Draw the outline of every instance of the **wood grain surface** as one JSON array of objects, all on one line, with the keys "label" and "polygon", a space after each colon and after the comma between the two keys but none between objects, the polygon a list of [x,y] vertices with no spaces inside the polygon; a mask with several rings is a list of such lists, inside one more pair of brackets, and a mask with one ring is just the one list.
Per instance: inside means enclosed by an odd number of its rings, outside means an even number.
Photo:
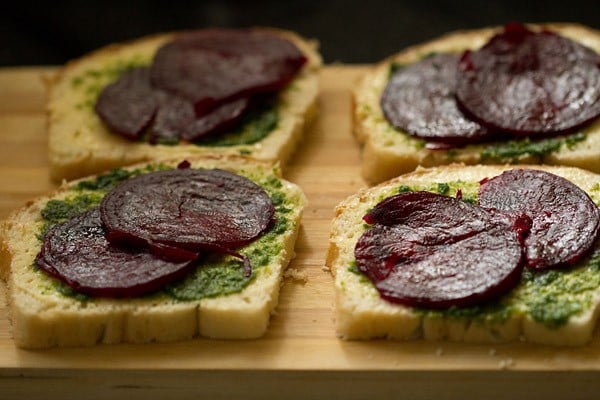
[{"label": "wood grain surface", "polygon": [[[335,204],[365,185],[360,176],[360,150],[351,133],[349,90],[358,76],[365,70],[365,66],[327,66],[321,74],[320,116],[308,131],[299,149],[284,172],[285,177],[303,187],[309,201],[296,249],[298,255],[289,268],[298,273],[284,281],[276,315],[272,319],[268,333],[263,339],[246,341],[195,340],[171,344],[120,345],[29,351],[16,348],[12,340],[4,292],[0,288],[0,399],[73,398],[199,398],[203,395],[213,399],[244,398],[374,398],[443,399],[479,395],[488,399],[519,398],[526,393],[529,399],[569,398],[574,399],[598,398],[600,391],[600,342],[598,338],[583,348],[557,348],[519,343],[503,345],[467,345],[447,343],[369,341],[342,342],[335,335],[333,281],[324,264],[331,218]],[[47,167],[43,77],[55,72],[55,68],[15,68],[0,70],[0,220],[28,200],[55,188],[48,176]]]}]

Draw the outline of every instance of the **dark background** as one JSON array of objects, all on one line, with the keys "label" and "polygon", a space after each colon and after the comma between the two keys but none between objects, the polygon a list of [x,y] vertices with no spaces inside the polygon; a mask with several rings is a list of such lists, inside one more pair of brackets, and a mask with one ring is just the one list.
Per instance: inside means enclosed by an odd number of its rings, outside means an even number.
[{"label": "dark background", "polygon": [[451,30],[476,28],[513,21],[534,22],[578,22],[600,30],[600,2],[579,0],[545,1],[512,0],[502,1],[454,1],[444,0],[426,1],[356,0],[286,1],[265,0],[249,1],[232,0],[184,1],[159,1],[145,0],[123,1],[46,1],[13,0],[0,7],[0,66],[33,65],[57,65],[107,44],[158,32],[214,26],[229,27],[272,26],[294,30],[307,37],[319,39],[321,51],[326,62],[365,63],[375,62],[409,45],[435,37]]}]

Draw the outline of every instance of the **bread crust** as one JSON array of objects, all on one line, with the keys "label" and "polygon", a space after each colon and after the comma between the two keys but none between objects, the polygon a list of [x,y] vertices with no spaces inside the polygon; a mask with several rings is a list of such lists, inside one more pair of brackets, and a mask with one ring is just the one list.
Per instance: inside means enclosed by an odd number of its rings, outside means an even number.
[{"label": "bread crust", "polygon": [[167,33],[150,36],[124,43],[109,45],[68,63],[54,76],[47,80],[47,128],[49,135],[49,152],[50,176],[54,181],[69,180],[121,166],[158,159],[210,153],[240,155],[250,155],[258,160],[278,161],[283,165],[289,159],[301,137],[306,126],[310,124],[317,114],[318,74],[322,61],[317,49],[317,43],[303,38],[293,32],[269,28],[252,28],[256,30],[270,31],[291,41],[307,56],[308,61],[288,86],[279,93],[279,124],[268,136],[254,144],[229,146],[200,146],[192,144],[166,145],[153,145],[143,142],[133,142],[111,133],[94,112],[91,102],[95,102],[95,95],[86,92],[82,85],[77,83],[86,77],[91,77],[96,80],[86,88],[97,91],[117,77],[103,77],[100,71],[116,67],[124,63],[149,64],[152,56],[160,46],[174,37],[177,33]]},{"label": "bread crust", "polygon": [[[513,157],[491,158],[481,155],[492,144],[476,144],[449,150],[430,150],[425,147],[423,141],[391,126],[384,117],[380,105],[380,97],[387,83],[389,70],[392,63],[410,64],[433,52],[461,52],[468,49],[476,49],[484,45],[491,36],[500,31],[501,27],[487,28],[452,32],[431,41],[410,47],[378,63],[358,81],[352,94],[353,100],[353,133],[362,147],[362,175],[369,184],[375,184],[413,170],[418,166],[429,167],[453,163],[476,164],[494,164],[501,163],[567,165],[583,168],[600,173],[600,119],[580,130],[586,135],[585,140],[561,145],[559,150],[540,155],[533,153]],[[546,24],[528,24],[530,28],[535,30],[548,29],[600,52],[600,32],[578,24],[562,23],[550,23]]]},{"label": "bread crust", "polygon": [[[287,215],[290,221],[288,228],[277,239],[281,244],[281,251],[256,271],[256,276],[252,282],[238,293],[191,301],[175,300],[164,295],[127,299],[96,298],[86,301],[62,294],[54,288],[53,279],[32,266],[42,243],[37,237],[43,222],[39,214],[49,199],[62,199],[74,193],[72,189],[79,181],[65,183],[54,192],[29,202],[24,208],[15,211],[5,220],[0,223],[0,278],[7,283],[7,294],[13,337],[17,346],[27,348],[42,348],[60,346],[90,346],[95,344],[165,342],[178,341],[200,336],[225,339],[244,339],[261,337],[266,331],[271,314],[277,305],[280,285],[284,270],[295,255],[294,248],[306,199],[299,187],[282,179],[278,165],[238,156],[218,155],[202,155],[187,158],[193,168],[220,168],[251,177],[265,179],[276,178],[282,182],[281,190],[294,206]],[[176,166],[182,159],[157,160],[161,165]],[[137,164],[128,168],[142,168],[147,164]]]},{"label": "bread crust", "polygon": [[[550,172],[566,178],[591,195],[596,204],[600,204],[600,175],[579,168],[558,166],[496,165],[468,166],[460,163],[447,166],[421,168],[370,188],[366,188],[344,200],[336,207],[331,229],[326,264],[334,276],[335,284],[336,322],[337,335],[345,339],[367,339],[380,338],[404,340],[423,338],[429,340],[445,340],[484,343],[491,343],[524,340],[537,343],[556,345],[582,345],[591,339],[600,307],[600,285],[589,291],[590,306],[578,314],[572,315],[566,323],[558,327],[551,327],[535,319],[532,312],[521,306],[504,318],[499,319],[490,314],[484,314],[474,317],[418,311],[413,308],[388,302],[380,298],[378,292],[366,277],[351,270],[354,260],[354,246],[364,230],[362,218],[367,211],[384,198],[397,193],[400,186],[429,187],[438,183],[462,182],[463,186],[472,185],[478,186],[481,179],[493,177],[511,168],[534,168]],[[600,245],[597,241],[596,252],[600,251]]]}]

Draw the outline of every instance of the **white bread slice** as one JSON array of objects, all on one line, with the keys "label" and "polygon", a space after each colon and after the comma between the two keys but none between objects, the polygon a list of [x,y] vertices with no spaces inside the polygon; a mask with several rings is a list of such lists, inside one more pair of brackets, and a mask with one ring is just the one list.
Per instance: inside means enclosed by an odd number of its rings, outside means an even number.
[{"label": "white bread slice", "polygon": [[[42,242],[37,237],[43,224],[40,212],[50,199],[65,199],[83,192],[74,188],[79,181],[64,184],[54,193],[31,202],[25,207],[12,213],[0,226],[0,277],[7,282],[13,335],[16,346],[28,348],[41,348],[57,346],[87,346],[99,343],[130,343],[165,342],[188,339],[198,336],[228,339],[258,338],[266,332],[270,315],[276,307],[283,272],[294,255],[294,247],[300,224],[301,213],[305,204],[305,198],[299,187],[280,178],[279,167],[271,163],[261,162],[238,156],[206,156],[188,158],[194,168],[221,168],[246,176],[264,187],[271,196],[279,196],[280,206],[276,205],[276,217],[286,223],[286,229],[263,235],[256,241],[240,249],[240,253],[249,254],[254,249],[271,255],[262,265],[252,265],[257,276],[240,292],[188,301],[179,300],[162,293],[141,298],[125,299],[95,298],[82,299],[64,294],[57,290],[56,281],[33,265]],[[178,161],[161,161],[159,165],[176,166]],[[135,165],[127,169],[141,168],[145,165]],[[270,234],[271,239],[263,239]]]},{"label": "white bread slice", "polygon": [[322,62],[315,42],[306,40],[291,31],[268,29],[294,43],[307,56],[308,61],[286,89],[280,92],[278,99],[279,123],[273,131],[263,139],[253,144],[215,147],[190,144],[170,145],[153,145],[143,142],[132,142],[110,132],[94,112],[93,105],[100,90],[119,76],[117,71],[128,65],[148,65],[156,51],[162,45],[174,37],[173,33],[147,37],[121,44],[110,45],[70,62],[48,81],[47,120],[49,139],[50,176],[54,181],[68,180],[135,163],[168,157],[179,158],[189,155],[211,153],[248,155],[261,160],[285,162],[290,157],[302,135],[303,130],[317,114],[318,72]]},{"label": "white bread slice", "polygon": [[[505,299],[507,305],[470,314],[457,310],[446,312],[419,310],[383,300],[369,280],[353,267],[355,244],[366,228],[362,218],[367,211],[383,199],[399,192],[400,188],[435,191],[441,186],[452,197],[460,187],[464,198],[476,199],[479,183],[483,178],[495,176],[510,168],[534,168],[544,170],[566,178],[590,194],[596,204],[600,204],[600,175],[572,167],[542,166],[466,166],[461,163],[448,166],[422,168],[368,189],[364,189],[346,199],[337,206],[330,234],[326,263],[335,277],[336,315],[337,334],[344,339],[370,339],[375,338],[444,340],[485,343],[504,342],[522,339],[532,342],[555,345],[582,345],[591,339],[598,313],[600,301],[600,244],[596,244],[595,256],[597,265],[595,271],[587,271],[588,259],[572,270],[556,272],[556,284],[563,282],[581,290],[576,293],[558,293],[555,286],[538,286],[521,282]],[[572,314],[565,323],[560,323],[561,314],[560,304],[575,306],[582,303],[580,312]],[[559,300],[555,302],[550,300],[545,305],[543,295],[558,294]],[[562,302],[565,296],[572,298],[573,302]]]},{"label": "white bread slice", "polygon": [[[459,53],[468,49],[476,49],[484,45],[491,36],[501,30],[501,27],[454,32],[428,42],[408,48],[380,62],[361,78],[353,90],[353,131],[358,141],[363,145],[362,164],[362,175],[368,183],[375,184],[413,170],[418,166],[428,167],[453,163],[478,164],[518,163],[535,164],[568,165],[587,169],[600,173],[600,120],[580,130],[585,134],[585,140],[566,141],[561,137],[563,142],[559,149],[540,155],[533,152],[517,156],[490,157],[485,155],[502,143],[470,145],[460,148],[445,150],[430,150],[425,148],[424,142],[392,127],[385,118],[380,107],[380,98],[388,80],[390,68],[393,63],[404,65],[413,63],[434,52],[450,52]],[[529,25],[533,29],[548,29],[600,52],[600,32],[580,25],[572,24]]]}]

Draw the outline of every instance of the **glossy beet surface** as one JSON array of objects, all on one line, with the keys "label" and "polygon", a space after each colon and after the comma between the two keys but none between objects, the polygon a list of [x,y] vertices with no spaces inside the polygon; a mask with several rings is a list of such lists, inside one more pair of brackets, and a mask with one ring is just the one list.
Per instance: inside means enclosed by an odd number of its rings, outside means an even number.
[{"label": "glossy beet surface", "polygon": [[490,132],[478,123],[466,117],[458,108],[455,97],[457,73],[458,55],[447,53],[440,53],[428,57],[410,66],[400,67],[393,73],[382,95],[381,106],[386,119],[395,127],[415,136],[431,141],[455,145],[460,145],[491,138]]},{"label": "glossy beet surface", "polygon": [[510,24],[479,50],[464,53],[459,64],[456,96],[460,107],[467,115],[489,128],[521,135],[533,135],[572,131],[600,115],[600,56],[592,50],[574,41],[546,31],[534,32],[519,24]]},{"label": "glossy beet surface", "polygon": [[200,116],[196,116],[194,108],[192,103],[180,97],[157,91],[159,100],[158,110],[150,131],[150,142],[155,143],[169,143],[176,142],[182,139],[192,142],[221,132],[226,129],[234,126],[242,119],[250,104],[250,98],[240,98],[223,104]]},{"label": "glossy beet surface", "polygon": [[52,228],[45,237],[41,252],[36,259],[36,264],[51,275],[66,283],[78,292],[93,296],[108,297],[135,297],[157,290],[166,284],[184,276],[194,264],[195,254],[188,252],[190,259],[184,261],[174,262],[167,261],[145,250],[137,248],[122,248],[109,243],[105,237],[105,231],[101,224],[99,208],[95,208]]},{"label": "glossy beet surface", "polygon": [[158,108],[158,103],[154,88],[150,85],[148,68],[135,68],[124,73],[114,82],[105,87],[101,92],[95,106],[95,111],[102,120],[112,131],[132,140],[137,140],[151,123]]},{"label": "glossy beet surface", "polygon": [[249,107],[250,103],[250,99],[245,97],[233,100],[220,105],[209,112],[197,118],[184,128],[182,132],[181,137],[186,140],[191,141],[195,141],[214,134],[219,133],[237,124],[242,118]]},{"label": "glossy beet surface", "polygon": [[107,237],[110,241],[150,246],[160,252],[160,246],[165,246],[186,249],[192,251],[208,250],[226,252],[248,243],[263,233],[272,222],[274,217],[274,207],[268,194],[258,185],[246,178],[223,170],[189,169],[178,169],[145,174],[125,181],[104,197],[100,205],[102,221],[109,233]]},{"label": "glossy beet surface", "polygon": [[522,238],[531,224],[528,217],[514,213],[505,213],[485,210],[456,199],[427,192],[416,192],[397,195],[382,201],[364,218],[366,222],[372,224],[356,243],[355,256],[359,269],[371,279],[384,299],[406,305],[433,308],[447,308],[453,306],[469,306],[497,297],[509,291],[518,283],[522,268]]},{"label": "glossy beet surface", "polygon": [[199,116],[217,105],[235,98],[246,97],[252,94],[277,91],[285,87],[306,61],[304,54],[292,43],[274,34],[264,31],[256,31],[214,29],[192,32],[178,36],[174,40],[159,49],[155,56],[151,69],[151,79],[154,86],[185,98],[193,103]]},{"label": "glossy beet surface", "polygon": [[533,225],[525,241],[527,262],[529,267],[537,269],[571,265],[581,259],[592,247],[598,235],[600,223],[600,213],[598,208],[584,191],[564,178],[543,171],[514,169],[483,182],[479,191],[479,206],[502,210],[524,212],[532,219]]}]

